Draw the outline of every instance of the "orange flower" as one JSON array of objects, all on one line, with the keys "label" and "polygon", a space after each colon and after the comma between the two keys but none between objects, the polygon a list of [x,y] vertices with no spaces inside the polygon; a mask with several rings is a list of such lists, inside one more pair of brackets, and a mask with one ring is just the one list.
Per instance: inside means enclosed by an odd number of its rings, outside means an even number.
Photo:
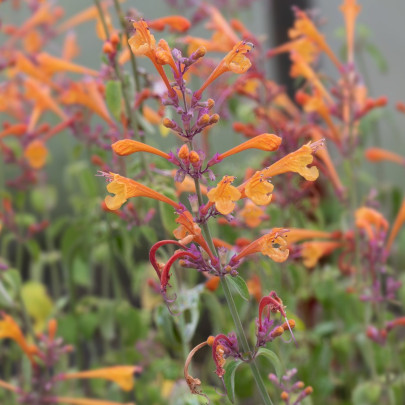
[{"label": "orange flower", "polygon": [[49,398],[49,402],[56,402],[61,404],[72,405],[135,405],[133,402],[124,404],[120,402],[101,400],[95,399],[81,398],[59,397],[51,397],[53,398]]},{"label": "orange flower", "polygon": [[264,177],[268,178],[282,173],[291,172],[296,172],[309,181],[313,181],[317,179],[319,175],[318,169],[314,166],[310,167],[307,166],[313,162],[313,153],[319,148],[323,146],[323,140],[317,142],[304,145],[299,149],[285,156],[275,163],[266,169],[262,170]]},{"label": "orange flower", "polygon": [[356,0],[344,0],[344,3],[340,7],[340,9],[343,14],[345,20],[347,41],[347,58],[349,63],[353,63],[354,51],[354,41],[355,25],[355,21],[357,17],[361,10],[361,5],[356,4]]},{"label": "orange flower", "polygon": [[299,242],[306,239],[321,238],[331,238],[337,234],[329,232],[320,231],[318,230],[314,230],[295,228],[290,228],[288,233],[286,236],[287,240],[289,244]]},{"label": "orange flower", "polygon": [[132,390],[134,386],[134,374],[142,371],[142,368],[138,366],[115,366],[106,368],[84,371],[72,373],[63,374],[58,378],[62,380],[75,379],[103,379],[107,380],[112,381],[119,385],[122,390],[128,391]]},{"label": "orange flower", "polygon": [[4,138],[4,137],[12,135],[16,136],[20,136],[27,132],[27,125],[25,124],[15,124],[7,127],[2,131],[0,133],[0,139]]},{"label": "orange flower", "polygon": [[158,31],[162,31],[167,25],[172,31],[185,32],[190,28],[191,24],[189,20],[182,16],[176,15],[168,16],[156,19],[148,22],[150,28],[154,29]]},{"label": "orange flower", "polygon": [[240,191],[235,187],[230,184],[236,179],[232,176],[224,176],[222,180],[218,184],[215,188],[211,189],[207,194],[209,201],[215,203],[215,207],[221,214],[226,215],[230,214],[234,210],[235,206],[234,202],[240,199],[241,195]]},{"label": "orange flower", "polygon": [[29,345],[26,340],[20,328],[13,318],[3,312],[2,316],[4,320],[0,320],[0,339],[8,338],[14,340],[21,348],[25,353],[32,363],[35,363],[33,358],[38,352],[38,348],[34,345]]},{"label": "orange flower", "polygon": [[218,158],[222,160],[223,159],[230,156],[245,150],[250,149],[257,149],[267,151],[273,151],[277,150],[281,143],[282,139],[274,134],[269,134],[265,133],[267,134],[262,134],[255,137],[219,155]]},{"label": "orange flower", "polygon": [[388,160],[401,165],[405,165],[405,158],[393,152],[385,150],[386,149],[376,148],[368,148],[365,153],[366,158],[372,162],[376,162],[384,160]]},{"label": "orange flower", "polygon": [[79,55],[80,51],[77,43],[76,36],[74,32],[71,32],[66,35],[63,47],[63,52],[62,56],[64,60],[69,61],[73,59]]},{"label": "orange flower", "polygon": [[304,37],[290,41],[275,48],[268,51],[267,54],[268,57],[272,57],[275,55],[287,52],[291,52],[294,51],[300,54],[303,59],[308,63],[311,63],[315,61],[319,53],[318,48],[311,41]]},{"label": "orange flower", "polygon": [[[182,193],[188,192],[186,193],[196,193],[196,189],[194,180],[188,175],[187,175],[184,180],[180,183],[181,182],[175,182],[176,192],[176,193],[179,197]],[[203,195],[207,195],[207,188],[204,184],[200,184],[200,188]],[[173,175],[177,172],[174,169],[174,173]]]},{"label": "orange flower", "polygon": [[287,242],[284,234],[289,231],[287,229],[275,228],[271,232],[252,242],[243,249],[238,255],[234,256],[231,260],[231,264],[237,262],[244,257],[255,253],[260,252],[264,255],[269,256],[273,261],[278,262],[284,262],[288,258],[289,252],[287,248]]},{"label": "orange flower", "polygon": [[383,215],[374,209],[367,207],[362,207],[357,209],[355,213],[356,226],[361,229],[365,231],[369,239],[373,239],[382,231],[387,231],[389,226],[388,222],[383,216]]},{"label": "orange flower", "polygon": [[35,140],[30,142],[24,150],[24,156],[27,161],[32,168],[37,170],[42,168],[45,164],[47,159],[48,154],[48,150],[45,145],[41,140]]},{"label": "orange flower", "polygon": [[142,109],[142,112],[145,119],[150,123],[156,125],[158,125],[162,123],[162,116],[157,112],[151,108],[147,105],[144,105]]},{"label": "orange flower", "polygon": [[[61,24],[57,29],[57,31],[59,34],[69,30],[76,26],[93,19],[98,19],[98,11],[96,6],[91,6],[70,18]],[[103,11],[107,3],[105,0],[102,4]]]},{"label": "orange flower", "polygon": [[126,156],[138,152],[145,152],[157,155],[162,157],[166,159],[170,159],[170,156],[166,153],[156,148],[150,146],[141,142],[129,139],[125,139],[115,142],[111,147],[115,153],[121,156]]},{"label": "orange flower", "polygon": [[170,48],[166,40],[162,39],[160,39],[158,43],[158,47],[156,48],[155,53],[156,62],[160,65],[170,65],[170,66],[173,70],[175,74],[175,76],[179,76],[180,74],[178,70],[177,66],[172,55],[171,49]]},{"label": "orange flower", "polygon": [[394,222],[387,242],[387,246],[386,247],[387,251],[390,251],[392,244],[400,229],[402,225],[405,221],[405,199],[404,199],[401,206],[396,218]]},{"label": "orange flower", "polygon": [[310,268],[315,266],[322,257],[331,253],[343,244],[341,242],[329,241],[312,241],[310,242],[304,242],[301,246],[302,250],[301,251],[301,255],[303,258],[303,262],[304,266]]},{"label": "orange flower", "polygon": [[251,61],[244,55],[250,51],[253,45],[249,43],[244,41],[239,41],[233,48],[224,58],[214,70],[207,79],[200,89],[193,94],[196,99],[200,99],[203,92],[208,85],[209,85],[221,75],[227,72],[231,71],[237,74],[245,73],[251,66]]},{"label": "orange flower", "polygon": [[142,196],[164,202],[172,206],[176,209],[181,209],[182,207],[177,203],[165,196],[131,179],[119,175],[119,174],[110,173],[106,176],[112,180],[107,186],[108,193],[109,192],[116,195],[112,196],[108,196],[104,199],[108,209],[113,210],[119,209],[129,198],[134,197]]},{"label": "orange flower", "polygon": [[314,42],[317,46],[325,52],[336,66],[339,70],[341,68],[341,64],[332,51],[325,40],[324,37],[318,30],[314,24],[309,18],[305,12],[297,9],[296,12],[296,19],[294,25],[294,27],[290,29],[288,34],[290,38],[295,39],[299,38],[303,36],[308,38]]},{"label": "orange flower", "polygon": [[248,200],[245,204],[244,208],[239,212],[240,217],[241,216],[248,227],[253,228],[259,226],[262,221],[263,215],[264,214],[263,209],[259,207],[255,204],[252,202]]},{"label": "orange flower", "polygon": [[256,276],[258,275],[253,275],[246,283],[248,288],[249,294],[253,296],[258,303],[261,299],[263,294],[262,291],[262,287],[260,277]]},{"label": "orange flower", "polygon": [[271,183],[268,178],[265,177],[262,171],[257,171],[250,179],[239,187],[239,189],[242,193],[242,195],[245,195],[252,200],[255,204],[260,205],[267,205],[271,202],[272,198],[272,194],[274,187]]}]

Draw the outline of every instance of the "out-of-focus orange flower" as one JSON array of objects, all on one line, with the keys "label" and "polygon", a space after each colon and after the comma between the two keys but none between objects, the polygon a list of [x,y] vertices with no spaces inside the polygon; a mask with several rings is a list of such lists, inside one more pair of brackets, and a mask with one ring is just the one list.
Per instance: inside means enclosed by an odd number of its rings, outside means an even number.
[{"label": "out-of-focus orange flower", "polygon": [[369,148],[365,151],[365,155],[367,159],[373,162],[376,162],[384,160],[393,161],[391,162],[397,163],[401,165],[405,165],[405,157],[399,155],[393,152],[384,149],[378,148]]},{"label": "out-of-focus orange flower", "polygon": [[325,52],[336,66],[339,70],[341,68],[341,64],[332,51],[326,41],[324,37],[318,30],[314,24],[303,10],[295,9],[296,19],[294,25],[294,27],[290,29],[288,34],[291,39],[297,39],[302,37],[306,37],[311,40],[321,49]]},{"label": "out-of-focus orange flower", "polygon": [[387,232],[389,225],[387,221],[383,216],[383,215],[374,209],[367,207],[362,207],[357,209],[355,213],[355,217],[356,225],[359,229],[363,229],[366,233],[369,239],[374,239],[382,231]]},{"label": "out-of-focus orange flower", "polygon": [[121,156],[126,156],[138,152],[145,152],[157,155],[167,159],[171,158],[168,154],[158,149],[141,142],[129,139],[125,139],[116,142],[111,145],[112,148],[115,153]]},{"label": "out-of-focus orange flower", "polygon": [[319,54],[319,50],[311,41],[304,37],[288,42],[268,51],[266,55],[268,57],[272,57],[279,54],[287,52],[291,52],[293,51],[299,53],[304,60],[309,64],[315,61]]},{"label": "out-of-focus orange flower", "polygon": [[0,339],[8,338],[14,340],[21,348],[25,353],[32,363],[34,362],[34,357],[38,352],[38,348],[34,345],[28,344],[20,328],[13,318],[3,312],[2,316],[3,320],[0,320]]},{"label": "out-of-focus orange flower", "polygon": [[71,405],[135,405],[133,402],[124,404],[120,402],[111,401],[105,400],[93,399],[83,398],[79,398],[61,397],[57,396],[55,397],[49,398],[49,402],[56,402],[60,404]]},{"label": "out-of-focus orange flower", "polygon": [[323,141],[319,141],[314,143],[308,143],[297,150],[285,156],[266,169],[262,170],[264,177],[268,178],[282,173],[291,172],[296,172],[309,181],[313,181],[317,179],[319,175],[318,169],[314,166],[310,167],[307,166],[313,162],[313,153],[323,146]]},{"label": "out-of-focus orange flower", "polygon": [[64,380],[73,379],[103,379],[107,380],[112,381],[119,385],[122,390],[128,391],[132,390],[134,386],[134,377],[135,373],[140,373],[142,370],[142,368],[138,366],[115,366],[106,368],[70,373],[62,374],[58,379]]},{"label": "out-of-focus orange flower", "polygon": [[113,180],[107,185],[107,191],[115,195],[105,197],[105,202],[109,210],[118,210],[129,198],[141,196],[161,201],[166,203],[172,206],[176,209],[181,209],[180,205],[162,194],[155,191],[133,180],[111,172],[107,177]]},{"label": "out-of-focus orange flower", "polygon": [[217,8],[208,4],[204,4],[204,8],[209,14],[211,18],[209,23],[207,27],[222,34],[223,38],[233,46],[240,40],[230,25]]},{"label": "out-of-focus orange flower", "polygon": [[0,132],[0,139],[4,138],[4,137],[12,135],[15,136],[20,136],[27,132],[27,125],[25,124],[13,124],[15,125],[11,125]]},{"label": "out-of-focus orange flower", "polygon": [[226,215],[230,214],[234,210],[235,206],[235,201],[240,200],[241,194],[239,190],[231,184],[234,181],[235,177],[231,176],[224,176],[222,180],[218,184],[216,187],[211,189],[207,194],[209,201],[215,203],[215,207],[221,214]]},{"label": "out-of-focus orange flower", "polygon": [[276,228],[269,233],[252,242],[241,250],[239,254],[235,256],[231,259],[232,262],[236,262],[246,256],[256,253],[260,252],[264,255],[269,256],[273,261],[278,262],[284,262],[288,258],[289,252],[286,239],[284,238],[285,234],[289,230],[285,229]]},{"label": "out-of-focus orange flower", "polygon": [[187,53],[189,56],[199,48],[203,47],[208,52],[227,52],[233,46],[226,43],[222,41],[217,41],[211,38],[210,40],[202,38],[190,36],[187,36],[181,39],[182,42],[188,44]]},{"label": "out-of-focus orange flower", "polygon": [[38,170],[42,168],[45,164],[47,159],[48,154],[48,150],[45,145],[41,140],[35,140],[30,142],[24,150],[24,156],[27,161],[32,168]]},{"label": "out-of-focus orange flower", "polygon": [[80,51],[79,47],[77,43],[76,35],[74,32],[70,32],[66,35],[64,43],[62,54],[62,58],[67,61],[70,61],[75,58],[79,55]]},{"label": "out-of-focus orange flower", "polygon": [[390,234],[387,243],[386,247],[387,251],[390,251],[392,244],[396,237],[402,225],[405,221],[405,199],[404,199],[401,205],[400,209],[394,222],[392,226]]},{"label": "out-of-focus orange flower", "polygon": [[263,209],[259,207],[254,203],[251,201],[247,200],[244,207],[239,213],[239,214],[243,219],[247,226],[251,228],[254,228],[261,224],[264,214]]},{"label": "out-of-focus orange flower", "polygon": [[43,42],[42,37],[38,30],[31,30],[25,37],[23,41],[24,47],[27,53],[33,54],[40,51],[41,50],[43,46]]},{"label": "out-of-focus orange flower", "polygon": [[342,242],[330,241],[311,241],[309,242],[304,242],[301,246],[301,255],[303,259],[303,263],[306,267],[310,268],[314,267],[323,256],[330,254],[336,249],[342,245]]},{"label": "out-of-focus orange flower", "polygon": [[323,238],[321,239],[327,238],[331,238],[339,235],[338,233],[326,232],[325,231],[313,230],[297,228],[289,228],[289,232],[285,235],[289,244],[299,242],[306,239]]},{"label": "out-of-focus orange flower", "polygon": [[272,134],[261,134],[223,153],[218,156],[219,159],[223,159],[230,156],[248,149],[257,149],[265,151],[273,151],[277,150],[281,143],[281,138],[276,135]]},{"label": "out-of-focus orange flower", "polygon": [[162,116],[157,112],[147,105],[144,105],[142,111],[144,118],[150,123],[156,125],[158,125],[162,123]]},{"label": "out-of-focus orange flower", "polygon": [[205,283],[205,288],[206,288],[210,291],[216,291],[219,285],[220,281],[220,277],[216,276],[211,276]]},{"label": "out-of-focus orange flower", "polygon": [[182,16],[176,15],[167,16],[156,19],[148,22],[149,27],[158,31],[162,31],[167,26],[172,30],[170,31],[185,32],[190,28],[191,24],[189,20]]},{"label": "out-of-focus orange flower", "polygon": [[347,45],[347,59],[349,63],[353,63],[354,51],[354,43],[355,25],[355,21],[357,17],[361,10],[361,5],[356,4],[356,0],[344,0],[343,4],[340,7],[340,9],[343,14],[345,22],[346,27]]},{"label": "out-of-focus orange flower", "polygon": [[115,126],[115,124],[111,118],[103,97],[96,82],[91,80],[91,81],[71,83],[70,88],[63,93],[61,97],[61,102],[68,105],[78,104],[85,106],[105,120],[109,125]]},{"label": "out-of-focus orange flower", "polygon": [[203,92],[206,88],[209,85],[221,75],[225,73],[230,71],[237,74],[245,73],[251,66],[251,62],[245,55],[251,50],[252,46],[251,44],[244,41],[239,41],[233,48],[224,58],[214,70],[207,79],[200,89],[194,93],[194,97],[200,99]]},{"label": "out-of-focus orange flower", "polygon": [[[184,180],[180,183],[181,182],[175,182],[176,192],[179,197],[182,193],[188,192],[186,193],[196,193],[196,189],[194,180],[189,176],[187,175]],[[200,184],[200,189],[203,195],[207,194],[207,188],[204,184]],[[176,173],[176,171],[173,172]]]},{"label": "out-of-focus orange flower", "polygon": [[246,284],[248,288],[249,294],[253,296],[257,302],[261,302],[260,301],[263,295],[262,290],[262,286],[261,281],[259,276],[255,275],[254,275],[249,279],[248,279]]}]

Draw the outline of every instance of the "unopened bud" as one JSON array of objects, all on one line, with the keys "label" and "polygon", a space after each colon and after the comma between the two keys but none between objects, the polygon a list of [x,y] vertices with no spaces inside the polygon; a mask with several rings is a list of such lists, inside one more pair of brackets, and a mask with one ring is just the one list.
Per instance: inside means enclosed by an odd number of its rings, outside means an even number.
[{"label": "unopened bud", "polygon": [[196,164],[200,162],[200,158],[199,154],[195,151],[191,151],[189,155],[189,159],[192,164]]},{"label": "unopened bud", "polygon": [[183,160],[184,160],[188,159],[190,154],[188,146],[186,144],[182,144],[184,145],[179,149],[178,153],[178,157]]},{"label": "unopened bud", "polygon": [[304,383],[301,381],[298,382],[294,385],[298,388],[296,389],[302,389],[304,387]]},{"label": "unopened bud", "polygon": [[210,291],[216,291],[218,287],[220,282],[220,278],[216,276],[214,276],[205,282],[205,288]]},{"label": "unopened bud", "polygon": [[120,40],[118,33],[114,32],[111,36],[110,38],[110,42],[115,46],[117,46],[119,44]]},{"label": "unopened bud", "polygon": [[210,99],[207,100],[207,103],[208,109],[212,109],[214,107],[215,103],[215,101],[214,100],[210,98]]},{"label": "unopened bud", "polygon": [[157,49],[155,53],[157,63],[161,65],[165,65],[170,63],[170,54],[166,51],[163,49]]},{"label": "unopened bud", "polygon": [[212,346],[215,340],[215,337],[213,336],[209,336],[207,340],[207,344],[210,346]]},{"label": "unopened bud", "polygon": [[172,120],[168,118],[164,118],[163,121],[163,125],[164,127],[172,129],[176,127],[176,123]]},{"label": "unopened bud", "polygon": [[283,391],[280,396],[283,401],[287,401],[289,398],[289,394],[285,391]]},{"label": "unopened bud", "polygon": [[210,116],[208,114],[204,114],[198,119],[197,124],[200,126],[205,126],[209,124],[210,120]]},{"label": "unopened bud", "polygon": [[112,54],[114,51],[114,47],[110,41],[106,41],[104,44],[102,49],[103,53],[108,54]]},{"label": "unopened bud", "polygon": [[276,337],[281,336],[284,332],[284,328],[280,326],[276,328],[271,332],[271,337],[275,338]]},{"label": "unopened bud", "polygon": [[200,58],[204,57],[207,51],[205,47],[204,46],[200,46],[191,56],[191,59],[196,60]]},{"label": "unopened bud", "polygon": [[311,386],[307,386],[309,387],[306,387],[304,391],[306,395],[309,395],[313,393],[313,388]]},{"label": "unopened bud", "polygon": [[57,328],[57,322],[55,319],[51,319],[48,324],[48,330],[49,338],[52,342],[53,341],[56,334]]},{"label": "unopened bud", "polygon": [[[283,323],[282,326],[284,330],[291,329],[289,328],[293,329],[295,326],[296,325],[294,320],[293,319],[289,319],[291,320],[288,320],[288,323],[286,322]],[[289,324],[290,328],[288,326]]]},{"label": "unopened bud", "polygon": [[214,124],[218,122],[220,118],[219,114],[213,114],[210,118],[209,122],[210,124]]}]

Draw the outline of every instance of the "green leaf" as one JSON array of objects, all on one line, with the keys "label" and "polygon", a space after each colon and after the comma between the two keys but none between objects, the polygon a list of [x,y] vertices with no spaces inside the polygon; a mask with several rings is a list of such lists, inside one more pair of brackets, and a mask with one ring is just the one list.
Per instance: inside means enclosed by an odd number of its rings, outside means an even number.
[{"label": "green leaf", "polygon": [[388,65],[386,60],[377,46],[371,43],[367,43],[366,45],[365,43],[365,49],[368,53],[374,60],[376,62],[377,66],[381,73],[386,73],[388,70]]},{"label": "green leaf", "polygon": [[268,349],[264,348],[260,348],[258,352],[257,356],[261,356],[261,355],[267,358],[274,367],[276,374],[280,380],[283,374],[283,368],[280,360],[276,354],[272,351]]},{"label": "green leaf", "polygon": [[41,213],[48,212],[54,208],[57,203],[57,191],[55,187],[49,186],[43,186],[32,190],[30,196],[31,203],[33,207],[37,212]]},{"label": "green leaf", "polygon": [[225,366],[224,382],[227,392],[228,397],[231,402],[234,403],[235,399],[235,374],[236,370],[239,366],[239,365],[243,363],[241,360],[235,360],[237,361],[227,362]]},{"label": "green leaf", "polygon": [[248,288],[243,278],[239,276],[235,276],[237,277],[228,277],[227,279],[233,287],[244,300],[249,301],[250,296],[249,293]]},{"label": "green leaf", "polygon": [[116,119],[119,120],[121,112],[122,100],[122,93],[120,83],[117,81],[111,81],[107,81],[105,95],[106,93],[106,101],[108,108]]},{"label": "green leaf", "polygon": [[73,279],[75,283],[76,284],[85,287],[90,287],[91,285],[90,275],[89,270],[88,264],[83,261],[79,256],[75,256],[73,260],[71,271],[72,271]]}]

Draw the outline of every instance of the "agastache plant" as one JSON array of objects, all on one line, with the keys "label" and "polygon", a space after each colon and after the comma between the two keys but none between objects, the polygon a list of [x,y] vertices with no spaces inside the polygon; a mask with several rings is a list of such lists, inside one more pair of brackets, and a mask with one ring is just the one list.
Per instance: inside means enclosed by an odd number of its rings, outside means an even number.
[{"label": "agastache plant", "polygon": [[[276,228],[248,244],[235,255],[233,247],[216,247],[209,226],[209,220],[222,215],[228,219],[240,200],[249,199],[259,205],[268,205],[271,201],[274,187],[270,180],[275,176],[289,172],[298,173],[308,181],[313,181],[319,176],[316,166],[309,167],[313,160],[313,155],[323,144],[323,140],[314,143],[309,142],[265,168],[254,173],[238,186],[234,186],[235,176],[225,174],[218,184],[207,191],[205,200],[202,193],[202,185],[216,178],[213,169],[226,158],[249,149],[255,149],[272,152],[277,150],[282,142],[282,137],[267,133],[261,134],[225,152],[209,157],[197,146],[201,143],[199,136],[206,128],[216,124],[220,117],[212,111],[215,105],[215,99],[204,100],[203,96],[206,89],[212,87],[212,83],[225,73],[243,74],[253,65],[248,56],[254,45],[245,41],[239,41],[211,72],[197,91],[188,88],[185,74],[206,55],[206,49],[200,46],[188,57],[184,57],[179,49],[171,50],[165,39],[157,42],[145,19],[133,22],[135,33],[129,40],[132,52],[138,56],[146,56],[153,64],[168,91],[162,98],[162,103],[171,107],[178,116],[178,120],[164,118],[163,124],[179,137],[183,144],[176,151],[167,153],[132,139],[119,140],[111,146],[113,151],[122,157],[141,152],[154,154],[172,163],[176,171],[175,180],[180,183],[187,177],[193,179],[195,196],[190,196],[190,208],[132,179],[113,173],[104,173],[109,182],[107,189],[114,196],[106,196],[105,203],[109,210],[118,210],[129,198],[141,196],[161,201],[173,207],[177,216],[176,221],[180,226],[173,233],[178,240],[163,240],[156,243],[150,251],[150,261],[160,282],[160,292],[169,308],[176,301],[176,295],[168,295],[173,264],[177,262],[184,268],[194,269],[210,277],[219,277],[238,334],[221,335],[209,340],[217,370],[218,377],[222,378],[225,372],[223,367],[226,356],[249,362],[263,403],[272,404],[256,364],[257,349],[294,326],[294,322],[287,320],[281,301],[274,291],[261,301],[256,350],[252,350],[246,338],[226,277],[236,277],[242,263],[247,257],[259,252],[278,262],[284,262],[289,256],[286,239],[288,229]],[[160,262],[157,257],[160,247],[169,245],[177,249],[166,262]],[[275,327],[269,317],[271,312],[279,312],[285,319],[285,323]],[[185,374],[192,393],[199,393],[199,381]],[[262,320],[263,309],[269,306],[269,315]],[[169,67],[171,78],[163,68],[164,64]]]}]

